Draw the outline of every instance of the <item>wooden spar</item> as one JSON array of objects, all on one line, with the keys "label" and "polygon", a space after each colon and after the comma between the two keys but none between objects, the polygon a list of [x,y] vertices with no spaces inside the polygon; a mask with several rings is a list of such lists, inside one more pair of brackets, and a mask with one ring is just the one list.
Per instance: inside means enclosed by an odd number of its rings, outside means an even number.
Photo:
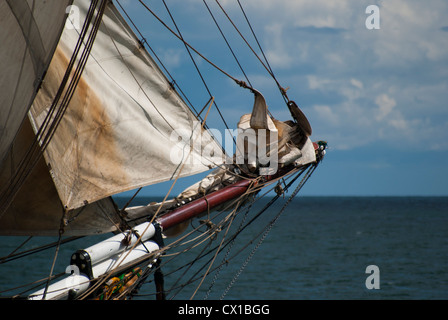
[{"label": "wooden spar", "polygon": [[253,180],[241,180],[231,185],[227,186],[204,197],[197,199],[162,216],[157,219],[158,222],[163,229],[166,230],[181,223],[205,212],[210,209],[212,209],[219,205],[236,198],[244,194],[250,186],[250,184],[256,182]]},{"label": "wooden spar", "polygon": [[[157,221],[164,231],[168,229],[197,216],[226,202],[236,198],[244,194],[248,189],[251,184],[256,185],[258,181],[255,179],[243,179],[231,185],[229,185],[220,190],[218,190],[182,206],[158,218]],[[284,175],[291,171],[295,167],[292,165],[280,169],[275,175],[269,176],[265,176],[265,181],[269,181]]]}]

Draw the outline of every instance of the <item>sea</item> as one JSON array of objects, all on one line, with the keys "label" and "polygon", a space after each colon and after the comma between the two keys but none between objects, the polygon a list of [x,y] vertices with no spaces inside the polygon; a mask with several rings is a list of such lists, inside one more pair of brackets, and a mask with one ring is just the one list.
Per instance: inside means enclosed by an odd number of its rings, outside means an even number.
[{"label": "sea", "polygon": [[[448,300],[448,197],[304,197],[298,196],[282,211],[287,199],[280,199],[241,232],[230,249],[222,250],[226,257],[216,256],[214,267],[227,260],[220,268],[211,268],[210,275],[200,284],[202,276],[178,291],[179,274],[184,281],[195,279],[193,268],[184,268],[175,272],[181,265],[185,265],[202,250],[184,255],[175,262],[162,264],[168,299],[219,300],[368,300]],[[56,249],[52,248],[38,254],[0,264],[0,297],[6,297],[14,292],[5,289],[43,278],[49,273]],[[90,244],[91,239],[83,238],[61,247],[53,274],[64,272],[73,252]],[[0,237],[0,258],[7,255],[27,238],[21,237]],[[154,300],[154,283],[150,281],[143,285],[134,300]],[[271,198],[262,198],[254,204],[251,212],[258,213]],[[146,204],[155,199],[140,197],[134,204]],[[211,264],[203,262],[203,272]],[[219,239],[209,247],[219,245]],[[48,242],[49,238],[37,239]],[[248,212],[247,221],[252,218]],[[162,258],[166,263],[170,258]]]}]

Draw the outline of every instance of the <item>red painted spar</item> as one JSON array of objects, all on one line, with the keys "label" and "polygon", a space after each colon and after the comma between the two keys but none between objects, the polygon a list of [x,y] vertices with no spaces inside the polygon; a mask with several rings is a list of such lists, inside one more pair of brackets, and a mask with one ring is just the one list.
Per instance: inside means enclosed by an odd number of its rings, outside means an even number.
[{"label": "red painted spar", "polygon": [[[258,185],[259,179],[245,179],[211,193],[210,194],[195,200],[164,215],[157,218],[157,221],[164,230],[166,230],[203,213],[210,209],[212,209],[219,205],[223,204],[242,195],[247,191],[251,184],[254,186]],[[292,164],[277,171],[277,173],[273,175],[264,177],[264,182],[266,182],[285,175],[289,173],[295,168]]]},{"label": "red painted spar", "polygon": [[248,179],[250,180],[243,180],[239,181],[234,184],[227,186],[204,197],[199,198],[160,217],[157,220],[161,227],[166,230],[178,224],[194,217],[204,212],[228,201],[239,197],[247,191],[251,183],[256,184],[255,180]]}]

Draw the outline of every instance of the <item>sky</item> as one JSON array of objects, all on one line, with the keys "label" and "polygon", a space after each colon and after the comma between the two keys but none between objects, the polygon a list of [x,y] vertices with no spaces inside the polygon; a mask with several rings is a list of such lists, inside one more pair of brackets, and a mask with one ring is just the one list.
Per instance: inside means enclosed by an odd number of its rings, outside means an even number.
[{"label": "sky", "polygon": [[[329,146],[326,156],[302,191],[302,195],[317,196],[367,196],[448,195],[448,33],[448,2],[444,0],[391,0],[385,1],[365,0],[240,0],[277,81],[287,90],[288,97],[296,102],[307,117],[313,128],[312,141],[325,140]],[[148,42],[192,103],[200,110],[210,97],[182,43],[170,34],[137,0],[121,0],[122,4]],[[184,39],[215,64],[237,79],[246,80],[205,6],[202,0],[166,0],[167,4]],[[214,1],[206,2],[223,31],[251,84],[264,95],[272,115],[281,121],[290,118],[288,110],[273,79],[238,34]],[[235,128],[240,116],[252,111],[253,95],[192,52],[193,57],[229,127]],[[220,0],[220,4],[259,56],[260,51],[236,0]],[[161,1],[144,1],[148,6],[175,31],[174,25]],[[224,126],[215,109],[207,121],[209,127],[224,130]],[[162,185],[143,188],[142,195],[159,193],[172,183]],[[174,195],[196,180],[198,176],[179,183],[173,190]],[[377,11],[365,10],[372,5],[376,6]]]}]

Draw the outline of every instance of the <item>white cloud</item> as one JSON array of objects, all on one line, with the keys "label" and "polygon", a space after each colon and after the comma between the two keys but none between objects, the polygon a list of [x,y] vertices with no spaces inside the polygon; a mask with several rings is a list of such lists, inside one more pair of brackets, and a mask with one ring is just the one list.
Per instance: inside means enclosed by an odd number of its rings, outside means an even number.
[{"label": "white cloud", "polygon": [[313,90],[316,89],[325,89],[328,85],[332,83],[332,80],[323,78],[320,78],[314,75],[308,75],[307,77],[309,88]]},{"label": "white cloud", "polygon": [[395,119],[391,119],[389,122],[393,128],[401,130],[406,130],[408,129],[408,125],[406,121],[402,118],[399,118]]},{"label": "white cloud", "polygon": [[181,64],[181,60],[184,52],[178,49],[169,49],[165,50],[161,49],[160,52],[161,58],[165,65],[169,68],[173,68],[177,67]]},{"label": "white cloud", "polygon": [[388,94],[380,94],[375,100],[375,102],[378,106],[379,107],[377,111],[376,120],[380,121],[390,114],[394,107],[397,105],[395,100],[387,95]]},{"label": "white cloud", "polygon": [[351,84],[359,89],[363,89],[363,83],[359,80],[353,78],[349,80],[351,81],[350,82]]},{"label": "white cloud", "polygon": [[326,105],[314,105],[313,108],[319,118],[327,119],[326,120],[326,122],[336,126],[340,124],[339,117],[339,115],[334,112],[333,111],[330,106]]},{"label": "white cloud", "polygon": [[290,66],[293,61],[293,59],[289,53],[283,49],[285,48],[285,44],[283,42],[283,34],[282,25],[278,23],[273,24],[269,25],[265,28],[267,34],[267,38],[270,39],[268,49],[266,54],[269,62],[272,67],[281,68],[285,68]]}]

